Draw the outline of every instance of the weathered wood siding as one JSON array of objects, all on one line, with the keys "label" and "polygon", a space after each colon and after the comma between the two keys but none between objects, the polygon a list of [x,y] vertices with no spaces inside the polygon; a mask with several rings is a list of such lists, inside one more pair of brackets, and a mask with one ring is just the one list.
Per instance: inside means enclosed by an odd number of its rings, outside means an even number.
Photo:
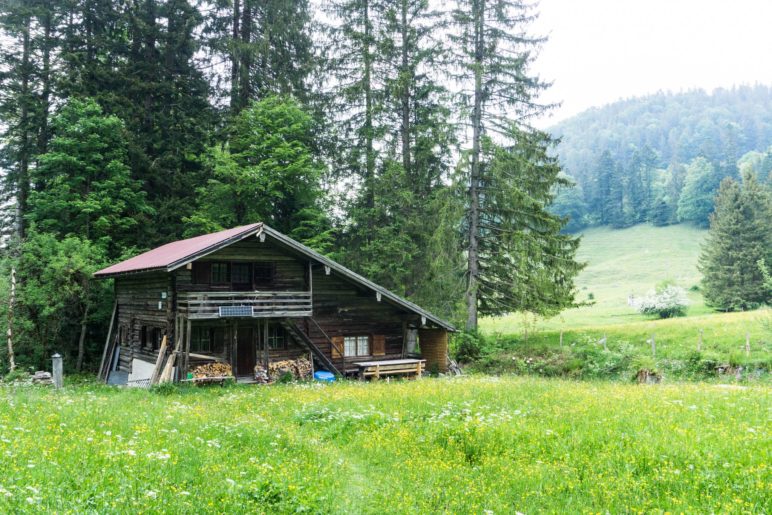
[{"label": "weathered wood siding", "polygon": [[[325,337],[324,332],[331,338],[338,336],[369,336],[372,350],[375,336],[384,336],[384,355],[377,355],[378,359],[388,359],[402,357],[407,324],[420,324],[420,318],[388,303],[385,299],[378,301],[374,292],[360,288],[332,271],[328,276],[322,266],[316,265],[313,269],[313,320],[318,324],[319,328],[311,321],[301,320],[296,323],[322,351],[332,358],[333,354],[329,340]],[[364,357],[348,357],[345,362],[362,361]]]},{"label": "weathered wood siding", "polygon": [[[205,262],[240,262],[255,263],[262,262],[275,264],[274,282],[271,286],[262,287],[258,286],[256,290],[277,291],[308,291],[307,272],[307,261],[293,257],[267,240],[261,243],[257,237],[250,237],[202,258],[198,261]],[[192,284],[192,271],[184,267],[176,270],[178,291],[227,291],[229,287]]]},{"label": "weathered wood siding", "polygon": [[[162,334],[167,333],[171,341],[174,323],[172,275],[161,272],[123,276],[115,278],[115,292],[118,305],[118,325],[117,329],[121,345],[119,367],[123,371],[130,371],[131,361],[135,358],[153,363],[157,357],[158,350],[141,344],[142,327],[146,327],[152,337],[152,329],[160,329]],[[162,293],[166,293],[166,299],[162,298]],[[161,309],[158,308],[161,301]]]},{"label": "weathered wood siding", "polygon": [[[313,285],[313,319],[297,319],[293,322],[329,357],[345,370],[346,363],[366,359],[390,359],[403,357],[407,326],[416,327],[421,325],[420,317],[388,302],[385,298],[379,301],[375,293],[356,284],[333,270],[328,276],[323,265],[314,264],[310,283],[308,259],[267,240],[261,243],[257,237],[250,237],[200,259],[209,262],[268,262],[276,264],[273,285],[262,289],[273,291],[307,291]],[[173,348],[175,342],[174,327],[177,292],[194,291],[223,291],[224,287],[193,284],[191,270],[184,267],[171,273],[144,273],[116,278],[115,285],[118,304],[118,329],[121,340],[120,369],[128,370],[132,359],[137,358],[153,363],[157,357],[157,350],[141,344],[141,327],[159,328],[169,336],[169,347]],[[258,362],[262,357],[257,331],[261,324],[257,319],[223,319],[192,322],[200,326],[219,324],[225,328],[225,346],[217,357],[234,364],[237,354],[235,325],[253,328],[253,338]],[[329,337],[369,336],[371,355],[334,359]],[[308,352],[288,335],[286,349],[271,350],[269,356],[271,360],[296,358]]]}]

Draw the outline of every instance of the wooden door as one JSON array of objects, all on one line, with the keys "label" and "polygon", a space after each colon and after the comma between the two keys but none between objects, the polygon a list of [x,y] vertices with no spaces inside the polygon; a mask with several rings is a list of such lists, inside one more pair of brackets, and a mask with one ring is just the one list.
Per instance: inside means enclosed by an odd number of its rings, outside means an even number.
[{"label": "wooden door", "polygon": [[236,375],[244,376],[248,375],[251,376],[254,374],[255,360],[255,351],[254,334],[252,328],[244,327],[238,327],[237,332],[237,348],[236,371]]}]

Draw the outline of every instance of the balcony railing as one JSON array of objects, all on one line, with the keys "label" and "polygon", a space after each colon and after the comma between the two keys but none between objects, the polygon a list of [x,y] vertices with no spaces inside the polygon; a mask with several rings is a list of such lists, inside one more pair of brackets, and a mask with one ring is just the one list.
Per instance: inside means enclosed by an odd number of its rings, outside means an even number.
[{"label": "balcony railing", "polygon": [[287,291],[275,292],[255,291],[253,292],[188,292],[179,294],[178,303],[179,310],[191,319],[202,319],[244,317],[256,318],[279,317],[300,317],[312,315],[312,301],[310,292],[291,292]]}]

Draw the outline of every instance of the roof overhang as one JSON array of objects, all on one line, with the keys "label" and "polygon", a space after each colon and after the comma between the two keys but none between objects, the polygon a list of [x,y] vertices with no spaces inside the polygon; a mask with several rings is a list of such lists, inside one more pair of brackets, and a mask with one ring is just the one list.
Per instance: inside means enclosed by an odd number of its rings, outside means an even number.
[{"label": "roof overhang", "polygon": [[393,305],[414,313],[420,316],[423,326],[429,321],[434,325],[452,332],[456,331],[454,326],[406,299],[401,297],[289,237],[263,224],[246,225],[244,229],[210,244],[193,250],[188,254],[158,266],[140,267],[128,269],[120,269],[120,265],[131,262],[131,259],[104,269],[97,272],[93,276],[100,278],[107,278],[153,272],[171,272],[187,265],[196,260],[218,251],[232,244],[250,237],[258,237],[263,241],[268,236],[282,245],[334,271],[350,282],[363,287],[372,291],[379,301],[385,300]]}]

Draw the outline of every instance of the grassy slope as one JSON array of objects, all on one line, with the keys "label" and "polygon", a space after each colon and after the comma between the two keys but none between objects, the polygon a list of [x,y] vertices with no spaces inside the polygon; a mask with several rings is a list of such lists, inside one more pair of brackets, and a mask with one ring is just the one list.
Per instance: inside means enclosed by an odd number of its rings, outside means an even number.
[{"label": "grassy slope", "polygon": [[[656,227],[648,225],[639,225],[623,230],[615,230],[607,228],[596,228],[588,230],[583,235],[578,254],[579,261],[588,263],[577,279],[578,301],[587,301],[591,292],[595,298],[595,305],[566,311],[558,317],[538,323],[540,328],[551,330],[619,324],[646,320],[626,304],[628,294],[643,295],[661,281],[669,279],[687,289],[699,283],[700,276],[696,266],[701,245],[707,232],[687,225]],[[482,330],[488,332],[517,332],[522,325],[520,316],[514,315],[492,319],[486,319],[481,322]],[[688,314],[692,315],[709,313],[700,294],[690,292],[691,305]]]},{"label": "grassy slope", "polygon": [[[703,331],[702,357],[722,362],[745,363],[768,368],[772,363],[772,313],[769,309],[743,313],[715,313],[706,307],[699,292],[689,292],[691,303],[687,317],[665,320],[659,320],[641,315],[627,305],[627,295],[644,294],[662,280],[670,279],[687,289],[699,283],[700,277],[697,268],[698,250],[707,232],[685,225],[657,228],[645,224],[622,230],[600,228],[587,231],[580,247],[579,258],[589,264],[577,279],[581,300],[586,300],[589,293],[594,293],[595,305],[570,310],[550,320],[526,321],[517,315],[483,320],[481,326],[483,332],[498,335],[503,352],[482,368],[486,370],[502,372],[518,368],[517,359],[540,355],[544,357],[546,348],[556,353],[560,340],[560,331],[564,333],[564,344],[568,351],[600,348],[599,340],[606,335],[608,350],[617,351],[632,348],[634,353],[641,356],[652,356],[650,337],[655,334],[657,359],[685,359],[697,349],[699,330]],[[746,334],[751,337],[751,355],[745,353]],[[528,340],[524,342],[524,326],[528,327]]]},{"label": "grassy slope", "polygon": [[34,388],[0,388],[1,512],[97,512],[242,513],[307,511],[320,513],[537,512],[767,512],[772,510],[770,484],[769,390],[761,387],[727,389],[705,384],[649,387],[594,382],[580,383],[529,378],[467,378],[396,383],[217,388],[159,393],[83,386],[59,392]]}]

